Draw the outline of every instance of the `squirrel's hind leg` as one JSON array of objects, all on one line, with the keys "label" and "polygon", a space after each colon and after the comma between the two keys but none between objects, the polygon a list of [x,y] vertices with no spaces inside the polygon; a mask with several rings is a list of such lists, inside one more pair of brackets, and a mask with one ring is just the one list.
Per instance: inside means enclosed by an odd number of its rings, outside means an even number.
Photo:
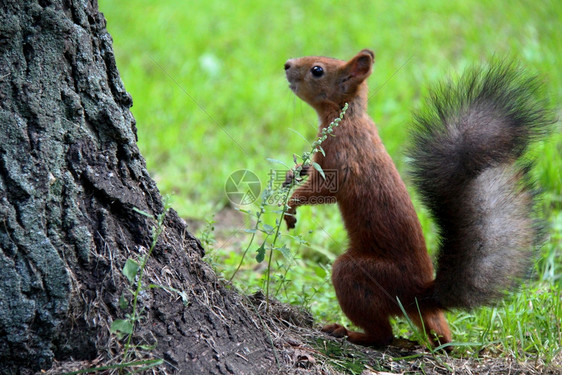
[{"label": "squirrel's hind leg", "polygon": [[436,347],[443,344],[451,342],[452,339],[449,327],[446,320],[443,312],[439,310],[435,310],[431,311],[422,311],[421,315],[423,320],[422,322],[418,311],[407,314],[414,323],[428,334],[431,339],[434,346]]},{"label": "squirrel's hind leg", "polygon": [[389,268],[386,263],[379,261],[368,256],[361,257],[356,254],[353,255],[348,251],[337,258],[332,267],[332,280],[340,306],[348,318],[357,326],[363,329],[364,333],[351,331],[337,324],[324,326],[323,331],[337,337],[347,336],[349,341],[356,344],[365,345],[383,346],[391,343],[393,339],[392,327],[389,322],[389,318],[397,308],[395,301],[384,293],[389,288],[375,279],[377,275],[386,274],[396,274],[394,270]]}]

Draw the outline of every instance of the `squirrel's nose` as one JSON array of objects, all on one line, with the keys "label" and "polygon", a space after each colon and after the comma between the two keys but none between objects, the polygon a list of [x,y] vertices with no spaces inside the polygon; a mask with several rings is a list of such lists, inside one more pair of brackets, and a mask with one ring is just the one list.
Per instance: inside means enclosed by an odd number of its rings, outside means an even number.
[{"label": "squirrel's nose", "polygon": [[285,63],[284,68],[286,70],[287,70],[291,68],[291,60],[289,60]]}]

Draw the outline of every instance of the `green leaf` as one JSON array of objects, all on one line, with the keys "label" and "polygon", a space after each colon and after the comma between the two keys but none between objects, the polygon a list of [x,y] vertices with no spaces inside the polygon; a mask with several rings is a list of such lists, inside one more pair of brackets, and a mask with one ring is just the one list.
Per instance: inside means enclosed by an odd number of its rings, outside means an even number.
[{"label": "green leaf", "polygon": [[272,226],[267,224],[263,224],[263,228],[266,234],[272,234],[274,232],[275,228]]},{"label": "green leaf", "polygon": [[257,251],[256,260],[259,264],[260,263],[264,260],[265,256],[265,241],[260,247]]},{"label": "green leaf", "polygon": [[134,211],[142,215],[150,218],[154,218],[154,216],[146,212],[135,207],[133,207],[133,211]]},{"label": "green leaf", "polygon": [[290,251],[286,246],[287,245],[283,245],[282,247],[276,249],[279,250],[281,252],[286,259],[292,259],[292,255]]},{"label": "green leaf", "polygon": [[326,270],[322,267],[318,266],[314,267],[313,268],[313,269],[316,275],[322,278],[325,278],[327,274]]},{"label": "green leaf", "polygon": [[271,158],[267,158],[267,160],[274,163],[283,165],[284,166],[288,169],[290,169],[285,163],[279,160]]},{"label": "green leaf", "polygon": [[312,166],[318,171],[324,180],[326,179],[324,172],[322,168],[318,163],[314,162],[312,162]]},{"label": "green leaf", "polygon": [[129,302],[122,294],[119,299],[119,305],[122,310],[124,310],[128,307],[129,303]]},{"label": "green leaf", "polygon": [[129,281],[132,285],[134,283],[135,279],[137,273],[140,268],[139,263],[134,260],[130,258],[128,258],[126,262],[122,271],[124,275]]},{"label": "green leaf", "polygon": [[151,351],[155,349],[157,345],[156,344],[150,345],[146,344],[142,345],[143,344],[137,346],[142,349],[147,351]]},{"label": "green leaf", "polygon": [[121,332],[127,334],[132,334],[133,332],[133,324],[128,320],[122,319],[118,319],[113,321],[109,330],[113,333],[117,332]]},{"label": "green leaf", "polygon": [[299,136],[300,138],[306,142],[308,142],[307,136],[306,138],[302,133],[301,133],[294,129],[290,128],[288,129],[293,132]]}]

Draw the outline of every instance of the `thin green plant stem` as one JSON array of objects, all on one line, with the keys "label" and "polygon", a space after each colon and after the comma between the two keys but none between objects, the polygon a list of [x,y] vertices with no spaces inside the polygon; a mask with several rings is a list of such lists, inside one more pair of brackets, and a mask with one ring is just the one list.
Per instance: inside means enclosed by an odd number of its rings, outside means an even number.
[{"label": "thin green plant stem", "polygon": [[[298,184],[296,176],[300,176],[303,166],[310,164],[324,176],[321,166],[316,163],[312,162],[312,156],[317,152],[325,153],[321,146],[322,142],[329,136],[333,136],[333,128],[339,126],[348,108],[347,102],[342,109],[339,116],[330,123],[328,127],[324,128],[318,138],[312,143],[310,152],[305,152],[301,158],[302,163],[298,165],[295,157],[295,166],[290,169],[295,177],[286,185],[282,187],[281,194],[283,201],[280,205],[282,208],[279,212],[279,217],[276,221],[276,227],[270,227],[266,230],[261,230],[262,217],[265,212],[268,205],[268,201],[273,194],[273,190],[274,174],[272,173],[269,180],[267,188],[264,190],[259,208],[256,214],[257,221],[251,231],[252,235],[248,244],[242,255],[241,259],[233,273],[229,279],[231,283],[240,269],[248,252],[252,246],[259,230],[267,234],[258,251],[264,251],[269,238],[273,234],[273,238],[269,243],[269,252],[267,268],[265,277],[266,301],[266,309],[269,311],[270,284],[274,250],[278,249],[276,246],[277,242],[281,236],[281,228],[284,217],[290,207],[289,204],[292,188]],[[263,254],[258,261],[263,261]],[[270,231],[274,228],[274,233]]]},{"label": "thin green plant stem", "polygon": [[289,203],[291,189],[287,187],[285,194],[282,212],[281,210],[280,218],[277,222],[276,231],[271,244],[269,257],[266,278],[266,310],[269,311],[269,296],[271,268],[272,261],[273,255],[273,251],[280,234],[280,229],[282,225],[284,216],[287,211],[288,207],[288,201]]},{"label": "thin green plant stem", "polygon": [[[252,235],[248,244],[245,250],[242,255],[241,259],[237,267],[229,279],[231,283],[235,276],[240,269],[246,256],[254,241],[259,228],[261,222],[261,218],[265,211],[266,204],[269,197],[269,195],[264,193],[260,204],[260,208],[256,215],[257,220],[252,231]],[[271,191],[273,184],[273,179],[275,175],[271,174],[266,191]]]},{"label": "thin green plant stem", "polygon": [[[134,333],[134,329],[138,316],[138,298],[143,286],[142,279],[146,265],[153,251],[164,228],[163,224],[165,216],[169,208],[169,203],[167,199],[165,199],[163,212],[156,217],[157,225],[153,229],[151,245],[147,254],[143,258],[139,269],[138,278],[136,289],[133,294],[133,302],[131,322],[133,328],[132,330]],[[127,360],[132,339],[133,333],[130,333],[127,338],[123,355],[124,360]]]},{"label": "thin green plant stem", "polygon": [[[275,246],[280,236],[280,231],[285,214],[290,207],[289,202],[291,195],[292,188],[297,184],[295,177],[291,181],[289,186],[283,187],[284,199],[281,212],[279,217],[276,221],[276,230],[272,241],[270,247],[266,278],[266,310],[269,310],[269,295],[271,272],[271,267]],[[348,108],[348,103],[345,103],[338,118],[334,119],[327,128],[322,129],[321,135],[312,143],[311,152],[305,153],[302,159],[302,164],[293,167],[294,176],[299,175],[303,165],[309,164],[314,154],[320,151],[324,154],[324,151],[321,147],[322,142],[330,135],[332,135],[333,128],[339,126]],[[316,164],[313,168],[317,169],[323,176],[323,173],[320,166]]]},{"label": "thin green plant stem", "polygon": [[[280,283],[280,284],[275,291],[274,296],[276,296],[280,293],[282,288],[284,289],[285,294],[287,294],[286,285],[286,283],[284,282]],[[285,271],[282,277],[282,280],[286,280],[286,278],[290,268],[289,267],[285,267]]]}]

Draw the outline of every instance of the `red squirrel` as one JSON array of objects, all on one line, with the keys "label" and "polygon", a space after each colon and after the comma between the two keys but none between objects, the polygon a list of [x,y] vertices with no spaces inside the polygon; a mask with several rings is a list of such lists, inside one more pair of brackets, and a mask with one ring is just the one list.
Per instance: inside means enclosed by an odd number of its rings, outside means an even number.
[{"label": "red squirrel", "polygon": [[349,319],[365,332],[355,332],[337,324],[325,325],[322,330],[336,337],[346,337],[355,344],[382,346],[392,343],[393,335],[389,317],[402,315],[401,304],[412,321],[432,335],[435,345],[451,342],[451,334],[443,312],[450,308],[471,308],[495,301],[519,279],[527,273],[539,232],[531,216],[533,201],[532,186],[525,169],[516,163],[532,140],[542,134],[550,122],[541,102],[533,97],[538,85],[535,80],[525,78],[513,64],[497,63],[488,68],[476,69],[462,77],[459,83],[443,85],[431,95],[430,110],[416,116],[413,132],[414,141],[409,151],[413,172],[413,180],[436,222],[440,237],[435,276],[432,262],[428,254],[420,223],[405,185],[379,136],[374,123],[367,113],[368,88],[366,81],[372,71],[374,53],[366,48],[348,61],[315,56],[290,59],[285,64],[286,77],[293,92],[316,110],[319,117],[319,135],[340,113],[347,102],[348,108],[340,124],[322,144],[323,153],[316,153],[313,160],[324,170],[336,170],[339,188],[335,191],[327,189],[318,170],[304,166],[302,174],[308,174],[307,180],[293,192],[285,218],[289,230],[296,225],[296,207],[323,201],[317,197],[333,197],[337,202],[349,237],[349,247],[332,265],[332,280],[340,306]]}]

